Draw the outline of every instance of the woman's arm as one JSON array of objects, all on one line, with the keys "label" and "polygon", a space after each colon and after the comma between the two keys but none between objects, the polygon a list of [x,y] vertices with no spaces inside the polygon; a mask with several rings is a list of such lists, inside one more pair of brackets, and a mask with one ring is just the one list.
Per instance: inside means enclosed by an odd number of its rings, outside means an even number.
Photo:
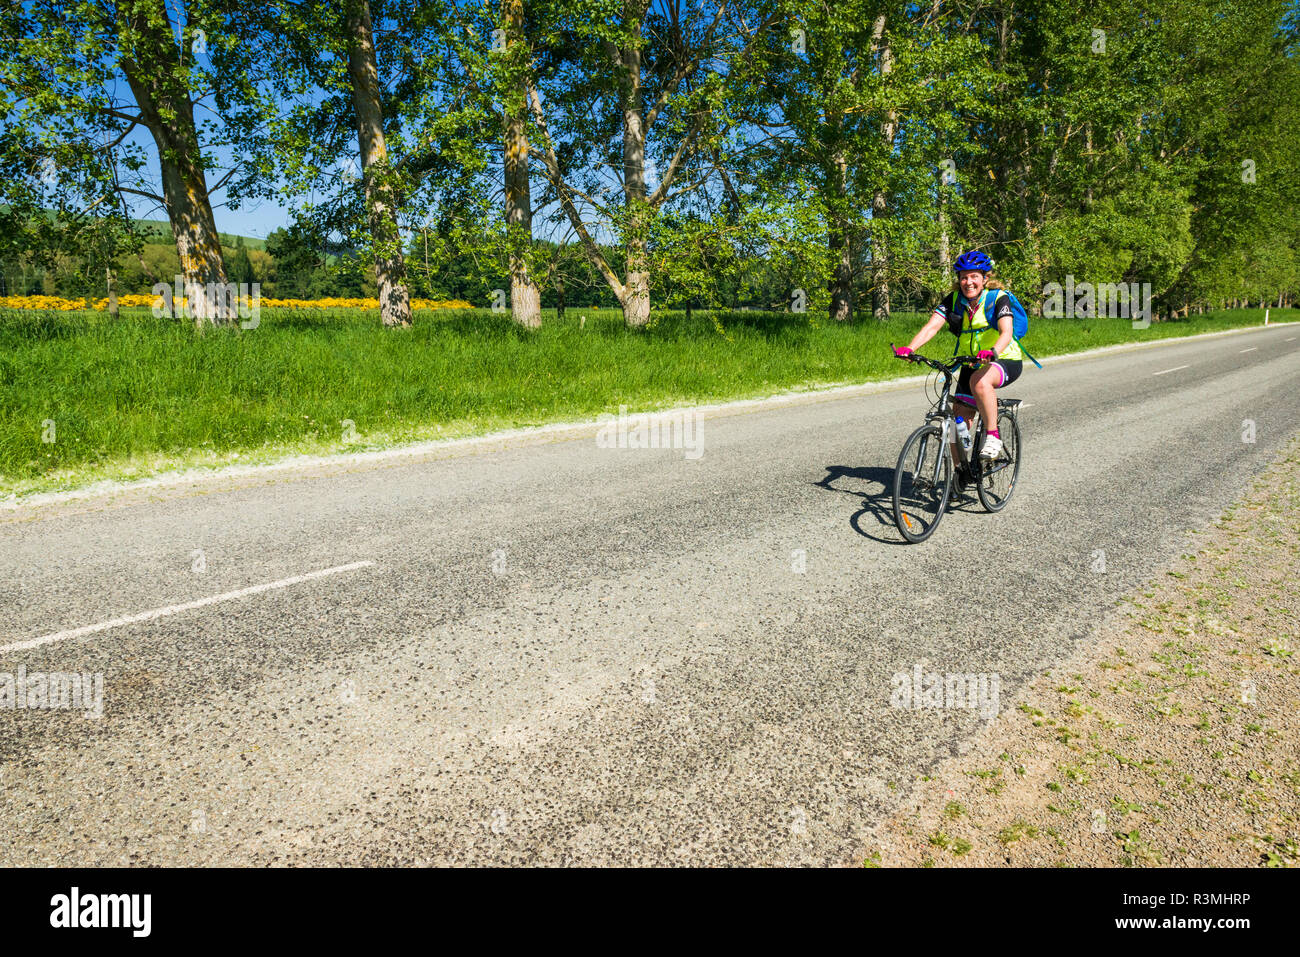
[{"label": "woman's arm", "polygon": [[1013,336],[1013,319],[1009,316],[1004,316],[999,319],[997,324],[1000,335],[996,343],[994,350],[995,356],[1000,356],[1002,352],[1008,347],[1012,340]]},{"label": "woman's arm", "polygon": [[948,324],[944,315],[936,311],[931,316],[927,323],[917,333],[909,344],[909,348],[915,351],[932,339],[937,332]]}]

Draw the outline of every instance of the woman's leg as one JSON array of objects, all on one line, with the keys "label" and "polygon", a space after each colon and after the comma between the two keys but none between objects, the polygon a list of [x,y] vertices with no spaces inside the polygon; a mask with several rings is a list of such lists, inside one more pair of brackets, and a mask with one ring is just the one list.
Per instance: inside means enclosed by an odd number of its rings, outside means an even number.
[{"label": "woman's leg", "polygon": [[[961,417],[966,421],[969,428],[974,432],[973,420],[976,413],[976,409],[959,400],[954,400],[954,411],[957,416]],[[955,428],[952,432],[951,447],[954,466],[960,466],[959,442]]]},{"label": "woman's leg", "polygon": [[[966,396],[973,397],[970,385],[971,369],[967,366],[960,373],[953,397],[953,410],[956,415],[964,419],[973,433],[974,429],[973,420],[976,410],[961,397]],[[961,469],[961,456],[958,436],[954,428],[951,438],[951,450],[954,469]]]},{"label": "woman's leg", "polygon": [[1004,375],[1002,370],[997,364],[983,366],[971,374],[970,380],[973,392],[982,421],[986,430],[997,429],[997,406],[995,389],[1003,384]]}]

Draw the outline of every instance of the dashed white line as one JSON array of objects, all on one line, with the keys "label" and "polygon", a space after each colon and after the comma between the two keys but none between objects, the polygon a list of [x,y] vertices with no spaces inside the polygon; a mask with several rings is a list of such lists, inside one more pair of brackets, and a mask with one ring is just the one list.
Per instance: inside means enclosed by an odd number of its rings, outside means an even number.
[{"label": "dashed white line", "polygon": [[1286,342],[1295,341],[1297,337],[1292,336],[1284,340],[1284,342]]},{"label": "dashed white line", "polygon": [[231,600],[328,576],[371,566],[372,561],[361,561],[325,569],[272,582],[251,586],[238,590],[99,623],[0,646],[0,653],[26,650],[55,642],[87,635],[126,625],[155,619],[224,601]]},{"label": "dashed white line", "polygon": [[1243,354],[1249,352],[1256,351],[1258,347],[1253,347],[1245,349],[1239,351],[1239,354]]},{"label": "dashed white line", "polygon": [[1189,365],[1182,365],[1169,369],[1163,370],[1159,372],[1153,373],[1153,375],[1157,376],[1166,374],[1174,371],[1178,371],[1189,367]]}]

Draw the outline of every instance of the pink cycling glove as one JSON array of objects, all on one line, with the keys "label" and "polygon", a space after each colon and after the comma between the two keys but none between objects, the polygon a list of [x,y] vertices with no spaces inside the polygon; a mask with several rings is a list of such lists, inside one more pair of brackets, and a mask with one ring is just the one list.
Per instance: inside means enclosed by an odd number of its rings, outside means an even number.
[{"label": "pink cycling glove", "polygon": [[894,354],[898,357],[906,357],[913,354],[913,350],[909,347],[899,347],[894,349]]},{"label": "pink cycling glove", "polygon": [[977,353],[977,358],[983,362],[987,362],[990,363],[996,360],[996,355],[994,351],[985,349],[987,350],[982,350]]}]

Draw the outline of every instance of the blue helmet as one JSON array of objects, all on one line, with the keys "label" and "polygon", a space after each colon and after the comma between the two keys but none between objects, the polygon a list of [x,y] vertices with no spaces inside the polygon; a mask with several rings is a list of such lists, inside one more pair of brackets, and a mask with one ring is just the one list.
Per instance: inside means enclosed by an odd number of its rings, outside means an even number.
[{"label": "blue helmet", "polygon": [[963,271],[972,270],[987,272],[992,270],[993,264],[987,255],[981,252],[972,250],[964,253],[957,258],[954,264],[954,271],[959,273]]}]

